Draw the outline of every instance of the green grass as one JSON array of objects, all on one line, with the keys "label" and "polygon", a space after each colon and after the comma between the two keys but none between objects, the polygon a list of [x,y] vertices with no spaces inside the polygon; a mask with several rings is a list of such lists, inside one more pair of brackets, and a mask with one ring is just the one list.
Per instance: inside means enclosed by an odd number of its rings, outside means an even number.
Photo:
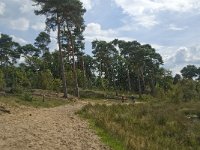
[{"label": "green grass", "polygon": [[111,148],[115,150],[125,150],[124,147],[123,143],[117,139],[112,137],[111,135],[107,133],[107,131],[102,128],[98,127],[92,119],[90,119],[90,127],[96,131],[97,135],[101,138],[102,142],[103,142]]},{"label": "green grass", "polygon": [[56,107],[62,105],[68,104],[69,102],[69,101],[61,99],[45,98],[45,100],[43,103],[42,97],[34,97],[23,95],[19,95],[21,96],[12,96],[0,97],[0,102],[2,102],[8,104],[12,106],[16,106],[23,105],[32,107],[41,108],[47,108]]},{"label": "green grass", "polygon": [[[114,105],[110,106],[102,105],[94,105],[96,106],[88,105],[86,106],[79,112],[82,116],[91,120],[97,128],[103,131],[109,139],[104,141],[106,141],[117,139],[116,141],[120,141],[122,147],[124,144],[124,149],[130,150],[139,149],[155,150],[156,149],[173,149],[177,150],[200,149],[200,102],[196,102],[184,103],[175,104],[167,102],[158,102],[156,103],[150,103],[135,105]],[[194,115],[199,117],[197,118],[188,118],[187,115]],[[101,137],[105,137],[102,134]]]}]

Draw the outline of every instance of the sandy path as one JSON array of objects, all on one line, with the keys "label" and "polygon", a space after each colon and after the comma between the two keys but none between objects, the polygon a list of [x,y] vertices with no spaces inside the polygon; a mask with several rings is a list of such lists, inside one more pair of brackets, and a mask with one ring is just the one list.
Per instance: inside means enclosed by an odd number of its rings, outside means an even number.
[{"label": "sandy path", "polygon": [[110,149],[103,144],[102,144],[97,136],[89,127],[87,122],[73,113],[81,108],[84,104],[80,102],[76,102],[76,103],[49,109],[35,109],[31,108],[31,110],[25,110],[14,113],[4,115],[0,115],[0,150],[105,150]]}]

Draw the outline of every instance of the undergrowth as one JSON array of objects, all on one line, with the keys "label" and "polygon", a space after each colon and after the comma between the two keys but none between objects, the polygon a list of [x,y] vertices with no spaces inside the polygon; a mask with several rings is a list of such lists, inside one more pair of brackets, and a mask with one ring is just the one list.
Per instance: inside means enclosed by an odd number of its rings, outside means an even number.
[{"label": "undergrowth", "polygon": [[40,97],[32,96],[26,93],[26,94],[15,96],[11,95],[13,96],[8,96],[4,97],[0,96],[0,102],[6,103],[13,106],[23,105],[28,106],[39,108],[47,108],[56,107],[62,105],[68,104],[69,102],[69,101],[61,99],[45,98],[45,100],[44,102],[42,97]]},{"label": "undergrowth", "polygon": [[82,116],[92,121],[96,127],[102,130],[114,139],[121,141],[124,146],[124,149],[130,150],[139,149],[155,150],[156,149],[172,149],[176,150],[200,149],[200,103],[195,102],[183,103],[176,104],[168,102],[160,102],[158,103],[151,103],[132,105],[114,105],[110,106],[104,105],[97,105],[93,106],[89,104],[82,109],[79,113]]}]

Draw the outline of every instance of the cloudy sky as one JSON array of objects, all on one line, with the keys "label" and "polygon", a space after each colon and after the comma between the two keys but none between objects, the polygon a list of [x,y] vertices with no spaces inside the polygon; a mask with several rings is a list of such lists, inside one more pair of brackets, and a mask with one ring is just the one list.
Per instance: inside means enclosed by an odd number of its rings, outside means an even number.
[{"label": "cloudy sky", "polygon": [[[86,53],[91,54],[91,49],[90,42],[95,39],[110,41],[116,38],[126,40],[136,40],[142,43],[147,43],[152,45],[163,57],[165,64],[165,68],[169,69],[176,73],[184,66],[188,64],[192,64],[200,66],[200,0],[81,0],[87,10],[85,16],[85,23],[87,27],[84,34],[86,42]],[[14,40],[22,44],[33,43],[33,42],[38,33],[44,29],[44,17],[39,17],[34,15],[32,3],[31,0],[0,0],[0,33],[8,34],[12,36]],[[55,37],[52,33],[52,39],[55,43]]]}]

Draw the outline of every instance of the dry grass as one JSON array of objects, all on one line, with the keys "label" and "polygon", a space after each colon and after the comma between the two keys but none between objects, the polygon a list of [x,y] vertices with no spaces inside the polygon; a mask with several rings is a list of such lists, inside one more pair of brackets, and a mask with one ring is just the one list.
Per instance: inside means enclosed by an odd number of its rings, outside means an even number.
[{"label": "dry grass", "polygon": [[150,150],[161,149],[179,149],[183,150],[194,149],[200,149],[200,103],[195,102],[174,104],[165,102],[159,103],[150,104],[128,105],[114,105],[110,106],[104,105],[88,105],[83,108],[79,113],[83,116],[89,119],[92,119],[96,126],[104,130],[111,136],[121,141],[126,149],[130,150],[137,149],[146,149]]}]

